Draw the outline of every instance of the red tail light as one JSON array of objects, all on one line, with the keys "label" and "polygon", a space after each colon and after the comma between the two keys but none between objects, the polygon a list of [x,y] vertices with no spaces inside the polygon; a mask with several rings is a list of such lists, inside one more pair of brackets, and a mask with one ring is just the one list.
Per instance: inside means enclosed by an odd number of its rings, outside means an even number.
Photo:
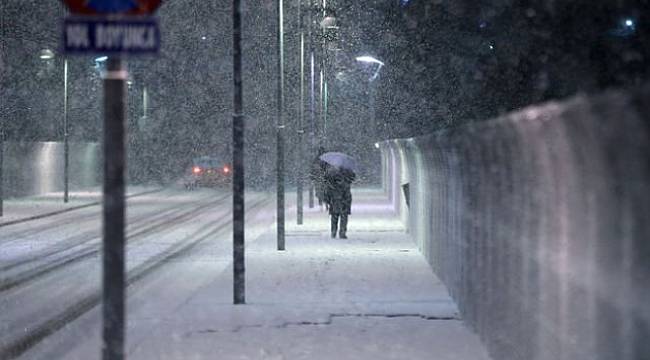
[{"label": "red tail light", "polygon": [[196,166],[194,167],[193,167],[192,171],[194,174],[198,174],[202,171],[200,167]]},{"label": "red tail light", "polygon": [[230,168],[228,166],[224,166],[223,171],[225,172],[223,173],[228,173],[230,172]]}]

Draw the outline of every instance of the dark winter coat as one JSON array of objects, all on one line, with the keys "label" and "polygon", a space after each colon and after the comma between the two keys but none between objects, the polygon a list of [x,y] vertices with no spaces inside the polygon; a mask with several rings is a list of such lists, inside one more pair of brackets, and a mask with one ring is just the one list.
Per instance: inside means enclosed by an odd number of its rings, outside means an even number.
[{"label": "dark winter coat", "polygon": [[350,214],[352,198],[350,187],[355,178],[355,174],[348,170],[337,170],[333,168],[329,168],[325,173],[325,201],[328,205],[330,214],[335,215]]}]

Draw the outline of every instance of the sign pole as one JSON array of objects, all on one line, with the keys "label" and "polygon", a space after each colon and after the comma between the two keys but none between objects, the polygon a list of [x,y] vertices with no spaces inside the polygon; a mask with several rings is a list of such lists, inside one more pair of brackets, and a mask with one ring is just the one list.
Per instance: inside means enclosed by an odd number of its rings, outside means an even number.
[{"label": "sign pole", "polygon": [[[127,68],[121,57],[129,54],[158,53],[160,45],[160,33],[157,20],[151,16],[160,5],[162,0],[117,1],[113,0],[63,0],[72,16],[65,19],[62,33],[63,49],[66,54],[108,54],[103,82],[104,92],[104,111],[103,152],[104,160],[103,205],[102,304],[102,360],[123,360],[125,356],[125,302],[126,282],[125,259],[126,226],[125,177],[127,165],[126,143]],[[69,153],[67,114],[67,59],[64,71],[64,97],[65,189],[64,202],[68,197]]]},{"label": "sign pole", "polygon": [[107,61],[107,69],[104,79],[104,139],[103,143],[104,161],[103,206],[103,300],[102,304],[103,320],[103,335],[102,360],[124,360],[125,318],[125,181],[126,157],[126,90],[127,70],[121,58],[111,56]]},{"label": "sign pole", "polygon": [[245,188],[244,175],[244,141],[245,119],[243,114],[242,69],[241,36],[241,0],[233,0],[233,68],[234,90],[233,137],[233,242],[234,304],[245,304],[245,213],[244,192]]}]

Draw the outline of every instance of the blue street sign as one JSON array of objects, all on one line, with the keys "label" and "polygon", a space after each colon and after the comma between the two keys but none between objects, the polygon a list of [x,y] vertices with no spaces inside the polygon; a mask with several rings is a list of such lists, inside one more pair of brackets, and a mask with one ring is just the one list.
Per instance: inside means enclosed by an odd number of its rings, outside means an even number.
[{"label": "blue street sign", "polygon": [[81,54],[90,53],[113,54],[117,53],[128,54],[158,53],[160,46],[160,33],[157,21],[153,18],[135,18],[111,19],[78,17],[65,19],[63,35],[63,47],[66,54]]}]

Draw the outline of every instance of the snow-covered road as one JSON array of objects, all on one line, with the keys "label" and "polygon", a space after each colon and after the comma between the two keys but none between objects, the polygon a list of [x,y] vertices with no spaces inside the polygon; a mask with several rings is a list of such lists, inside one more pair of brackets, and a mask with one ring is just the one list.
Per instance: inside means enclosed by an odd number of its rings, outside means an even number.
[{"label": "snow-covered road", "polygon": [[[93,206],[41,219],[3,227],[0,233],[0,341],[0,358],[12,358],[24,352],[81,317],[100,303],[101,293],[101,207]],[[160,271],[180,260],[211,252],[230,253],[231,197],[229,191],[205,190],[189,192],[170,189],[129,199],[128,208],[127,280],[130,294]],[[270,203],[272,197],[262,194],[247,194],[250,229],[256,229],[254,214]],[[177,283],[169,284],[173,291],[189,290],[201,284],[193,279],[178,278]],[[257,224],[263,230],[272,223],[269,218]],[[184,264],[196,265],[192,260]]]}]

